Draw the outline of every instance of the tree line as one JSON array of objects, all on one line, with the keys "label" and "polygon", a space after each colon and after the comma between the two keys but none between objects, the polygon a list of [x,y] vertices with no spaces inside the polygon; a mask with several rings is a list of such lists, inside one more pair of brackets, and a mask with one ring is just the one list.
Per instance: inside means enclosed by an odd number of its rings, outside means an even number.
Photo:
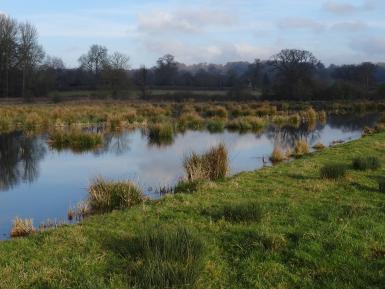
[{"label": "tree line", "polygon": [[376,64],[368,62],[354,65],[331,65],[327,67],[309,51],[294,49],[284,49],[267,60],[256,59],[253,63],[245,62],[232,62],[222,65],[204,63],[192,65],[186,65],[175,60],[174,56],[168,54],[160,58],[152,68],[143,66],[137,69],[132,69],[129,64],[129,56],[119,52],[110,53],[106,47],[101,45],[92,45],[87,53],[79,57],[79,67],[68,69],[60,58],[47,56],[38,41],[38,31],[31,23],[21,23],[7,16],[0,15],[0,97],[21,97],[25,99],[36,97],[45,97],[56,91],[75,91],[84,90],[103,91],[115,98],[127,97],[129,91],[137,91],[143,99],[152,98],[152,89],[177,89],[186,91],[199,89],[226,90],[228,99],[247,99],[257,97],[253,91],[258,91],[259,98],[305,100],[316,99],[347,99],[380,98],[385,97],[385,64]]}]

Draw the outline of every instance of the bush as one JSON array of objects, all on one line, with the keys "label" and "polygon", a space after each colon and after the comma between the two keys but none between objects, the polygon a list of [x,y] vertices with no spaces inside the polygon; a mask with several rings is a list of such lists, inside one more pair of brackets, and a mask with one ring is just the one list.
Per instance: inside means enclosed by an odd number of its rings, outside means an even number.
[{"label": "bush", "polygon": [[130,258],[134,256],[134,263],[130,272],[133,278],[129,278],[131,283],[132,287],[146,289],[180,289],[195,288],[198,278],[203,270],[204,260],[204,247],[203,243],[198,237],[182,227],[172,228],[163,227],[154,229],[147,229],[142,234],[130,241],[129,247]]},{"label": "bush", "polygon": [[344,177],[346,174],[347,169],[345,165],[341,164],[328,164],[321,168],[320,172],[321,178],[328,179],[338,179]]},{"label": "bush", "polygon": [[262,213],[261,206],[255,202],[246,201],[239,203],[226,205],[218,209],[214,210],[214,212],[210,214],[214,219],[224,219],[230,222],[259,222],[262,217]]},{"label": "bush", "polygon": [[184,167],[186,171],[188,181],[209,180],[214,181],[223,178],[227,175],[229,169],[228,152],[224,144],[220,144],[217,146],[212,148],[207,152],[201,155],[194,153],[184,159]]},{"label": "bush", "polygon": [[92,213],[102,213],[109,212],[116,209],[126,209],[143,202],[144,198],[142,190],[130,181],[120,182],[107,181],[101,178],[97,178],[91,185],[89,189],[89,203],[90,209]]},{"label": "bush", "polygon": [[378,169],[381,167],[381,163],[378,157],[370,156],[366,157],[357,157],[353,159],[352,163],[353,169],[358,170],[363,170],[361,171],[372,169]]}]

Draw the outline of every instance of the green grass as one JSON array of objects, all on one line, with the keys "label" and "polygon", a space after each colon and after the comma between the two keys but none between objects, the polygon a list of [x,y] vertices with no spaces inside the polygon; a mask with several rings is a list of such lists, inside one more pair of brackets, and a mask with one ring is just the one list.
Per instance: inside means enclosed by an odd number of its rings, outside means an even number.
[{"label": "green grass", "polygon": [[357,157],[353,159],[352,164],[353,168],[356,170],[367,170],[371,169],[373,170],[378,169],[381,167],[381,163],[378,157],[371,156],[368,156],[364,157]]},{"label": "green grass", "polygon": [[[279,288],[283,289],[302,288],[316,289],[335,288],[383,288],[385,272],[385,194],[378,191],[378,180],[385,175],[385,169],[361,171],[349,170],[344,178],[331,181],[320,178],[320,168],[331,161],[349,166],[356,155],[367,155],[379,157],[381,162],[385,161],[385,133],[364,137],[359,140],[306,155],[289,163],[283,163],[254,172],[243,173],[217,182],[200,183],[195,193],[170,195],[160,200],[135,206],[129,209],[86,218],[80,225],[68,226],[10,241],[0,242],[0,288],[12,289],[21,288],[53,288],[106,289],[141,288],[156,281],[160,287],[164,278],[167,266],[152,270],[151,264],[173,264],[170,246],[193,251],[192,258],[182,261],[177,257],[181,275],[194,277],[171,279],[185,281],[187,288]],[[230,205],[250,202],[258,204],[262,211],[262,219],[235,222],[224,218],[214,220],[202,212]],[[181,227],[186,229],[186,235],[174,242],[175,232]],[[154,249],[144,236],[153,236],[154,243],[166,245]],[[190,237],[194,244],[203,244],[203,249],[191,249],[201,245],[185,245]],[[160,233],[152,231],[159,226]]]},{"label": "green grass", "polygon": [[347,170],[347,166],[344,164],[334,163],[330,163],[332,164],[327,164],[321,168],[320,172],[321,178],[328,179],[337,179],[345,177]]},{"label": "green grass", "polygon": [[129,181],[121,182],[117,182],[105,180],[101,178],[97,178],[90,186],[89,191],[89,198],[88,200],[91,212],[92,213],[104,213],[109,212],[113,210],[130,208],[135,205],[139,204],[143,202],[143,193],[141,189],[136,185]]}]

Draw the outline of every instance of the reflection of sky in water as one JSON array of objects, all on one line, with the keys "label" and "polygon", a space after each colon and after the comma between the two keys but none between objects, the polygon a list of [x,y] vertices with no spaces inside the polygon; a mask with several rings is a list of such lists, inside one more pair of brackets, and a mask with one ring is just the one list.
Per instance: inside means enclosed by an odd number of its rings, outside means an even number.
[{"label": "reflection of sky in water", "polygon": [[[347,123],[338,118],[337,125],[332,123],[324,126],[318,125],[315,131],[309,132],[305,129],[278,129],[271,127],[265,132],[258,135],[252,133],[242,134],[227,132],[216,134],[211,134],[207,132],[191,131],[176,136],[172,145],[159,147],[149,145],[147,139],[140,130],[125,133],[119,136],[110,136],[104,148],[95,153],[74,154],[68,151],[58,152],[49,150],[44,143],[44,136],[30,141],[30,150],[39,150],[40,156],[28,160],[33,164],[24,168],[33,170],[34,179],[27,180],[20,178],[17,182],[17,176],[21,175],[20,170],[20,162],[24,155],[18,155],[20,150],[15,149],[15,166],[17,170],[8,169],[8,171],[18,171],[17,175],[7,187],[3,185],[0,194],[0,239],[9,232],[11,220],[16,216],[24,218],[33,218],[36,226],[46,219],[65,219],[68,207],[73,206],[86,197],[86,190],[91,179],[97,176],[115,179],[130,179],[140,184],[146,191],[157,188],[163,185],[173,185],[183,174],[182,164],[184,156],[193,151],[202,152],[220,142],[224,142],[229,150],[230,155],[231,173],[237,173],[241,171],[253,170],[263,166],[262,157],[268,158],[272,151],[275,144],[291,144],[295,139],[306,137],[312,146],[318,142],[328,145],[333,141],[339,139],[346,140],[360,138],[362,127],[373,124],[374,119],[370,118],[358,124]],[[0,167],[3,171],[7,163],[3,162]],[[15,138],[9,143],[15,148]],[[4,179],[6,174],[1,173],[0,177]],[[2,149],[8,149],[6,144]],[[2,184],[7,183],[2,179]]]}]

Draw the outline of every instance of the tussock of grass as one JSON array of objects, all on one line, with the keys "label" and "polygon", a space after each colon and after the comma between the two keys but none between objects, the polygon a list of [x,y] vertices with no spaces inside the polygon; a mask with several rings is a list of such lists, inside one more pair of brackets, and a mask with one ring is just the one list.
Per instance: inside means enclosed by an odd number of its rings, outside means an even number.
[{"label": "tussock of grass", "polygon": [[206,212],[212,217],[217,220],[222,218],[230,222],[259,222],[262,218],[262,209],[259,203],[252,201],[247,201],[225,205],[217,209],[215,209],[211,212]]},{"label": "tussock of grass", "polygon": [[109,212],[113,210],[120,209],[126,209],[143,202],[143,198],[144,199],[142,190],[133,183],[129,181],[122,182],[118,182],[108,181],[101,178],[97,178],[91,185],[89,189],[89,200],[88,200],[91,212],[94,213],[104,213]]},{"label": "tussock of grass", "polygon": [[280,147],[275,147],[273,151],[271,157],[270,155],[270,160],[272,163],[276,163],[281,162],[286,159],[285,153],[283,151]]},{"label": "tussock of grass", "polygon": [[207,129],[211,132],[222,132],[225,128],[225,124],[223,120],[217,119],[211,119],[213,120],[209,120],[207,124]]},{"label": "tussock of grass", "polygon": [[97,133],[85,132],[76,130],[74,131],[55,131],[50,133],[48,142],[51,147],[58,150],[70,149],[76,152],[80,152],[85,151],[92,150],[98,147],[102,144],[103,140],[101,135]]},{"label": "tussock of grass", "polygon": [[369,156],[365,157],[357,157],[353,159],[352,164],[353,169],[358,170],[368,170],[370,169],[375,170],[380,168],[381,167],[381,163],[378,157],[372,156]]},{"label": "tussock of grass", "polygon": [[36,231],[33,225],[33,223],[32,219],[25,219],[15,218],[12,225],[11,232],[10,234],[12,238],[23,237],[27,236],[35,232]]},{"label": "tussock of grass", "polygon": [[325,149],[325,145],[321,143],[318,143],[314,145],[313,148],[317,150],[320,150]]},{"label": "tussock of grass", "polygon": [[240,117],[232,120],[227,124],[227,128],[231,130],[246,131],[254,130],[255,131],[262,129],[266,124],[265,120],[259,117],[250,116],[246,116],[244,117]]},{"label": "tussock of grass", "polygon": [[304,155],[309,153],[309,146],[306,140],[304,139],[299,139],[295,144],[294,151],[295,157],[300,157]]},{"label": "tussock of grass", "polygon": [[179,227],[175,228],[161,227],[156,229],[145,229],[143,233],[131,240],[128,244],[130,253],[135,259],[135,265],[130,269],[132,275],[129,279],[131,284],[134,288],[151,289],[180,289],[195,288],[198,279],[203,269],[204,250],[204,246],[202,242],[197,236],[186,229]]},{"label": "tussock of grass", "polygon": [[321,178],[328,179],[337,179],[342,178],[346,175],[347,169],[346,165],[342,164],[328,164],[321,168],[320,172]]},{"label": "tussock of grass", "polygon": [[385,193],[385,178],[381,178],[383,179],[380,179],[378,183],[379,189],[379,190],[381,193]]},{"label": "tussock of grass", "polygon": [[178,129],[183,130],[188,129],[192,129],[196,130],[200,129],[204,127],[204,123],[205,121],[198,113],[194,112],[189,112],[181,115],[178,120]]},{"label": "tussock of grass", "polygon": [[212,181],[224,178],[227,175],[229,168],[228,152],[224,144],[220,144],[217,146],[212,148],[207,152],[201,155],[194,153],[184,159],[184,167],[189,181],[210,180]]},{"label": "tussock of grass", "polygon": [[157,145],[166,144],[170,144],[173,142],[174,132],[172,125],[168,123],[162,123],[158,124],[154,124],[149,126],[148,131],[148,136],[150,144],[159,144]]}]

